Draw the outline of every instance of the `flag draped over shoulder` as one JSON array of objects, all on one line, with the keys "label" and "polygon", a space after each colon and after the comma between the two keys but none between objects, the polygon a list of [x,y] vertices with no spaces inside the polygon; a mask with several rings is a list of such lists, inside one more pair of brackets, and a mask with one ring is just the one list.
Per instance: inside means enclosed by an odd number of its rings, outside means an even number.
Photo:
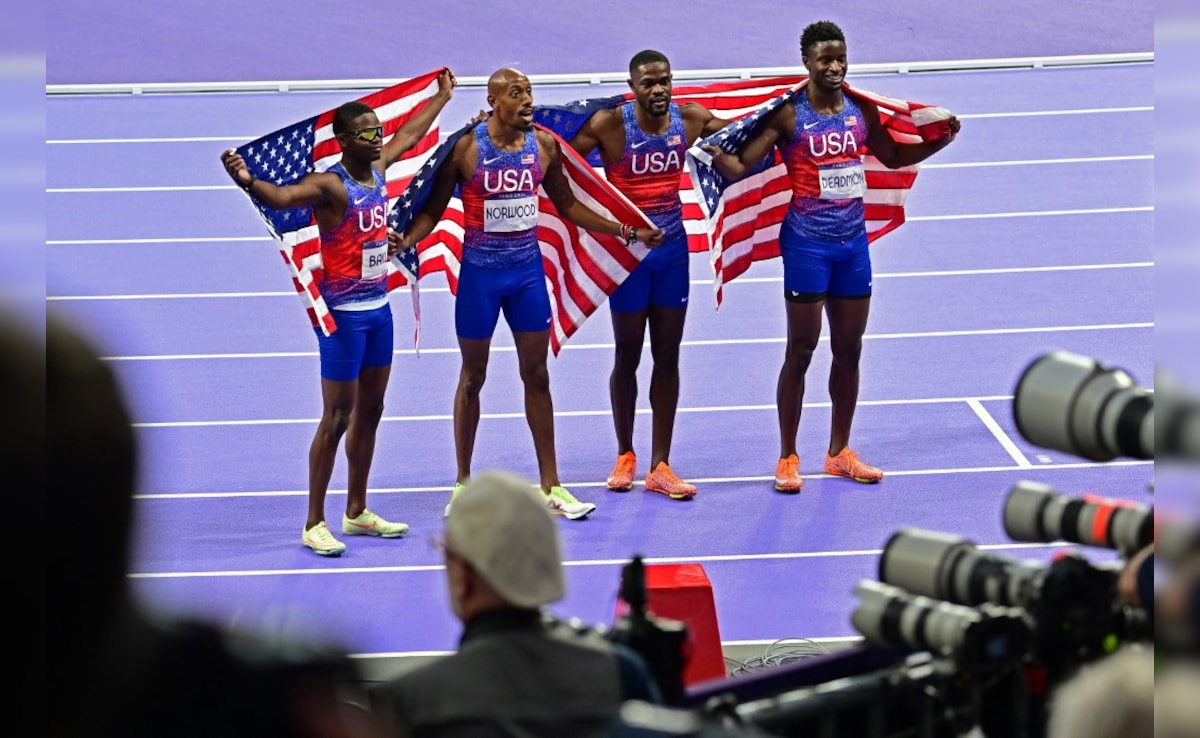
[{"label": "flag draped over shoulder", "polygon": [[[693,102],[708,108],[716,117],[731,120],[747,115],[792,88],[800,77],[748,81],[744,80],[713,83],[700,86],[675,87],[671,98],[678,104]],[[548,128],[565,140],[571,140],[589,117],[599,110],[614,108],[633,99],[632,92],[612,96],[578,100],[562,105],[542,105],[535,108],[534,121]],[[698,195],[694,188],[689,166],[687,162],[681,174],[680,191],[685,229],[688,235],[689,252],[708,252],[710,248],[706,213],[701,207]],[[590,153],[586,159],[602,172],[598,150]]]},{"label": "flag draped over shoulder", "polygon": [[[250,171],[256,178],[278,185],[292,184],[310,173],[325,171],[340,160],[342,153],[331,129],[335,110],[328,110],[316,116],[296,123],[237,148]],[[319,233],[311,206],[275,211],[250,198],[276,242],[297,290],[313,324],[329,335],[337,329],[336,324],[319,291],[323,273]],[[376,110],[387,139],[429,103],[438,90],[439,69],[358,99]],[[436,119],[427,134],[386,171],[389,201],[394,204],[435,148],[440,137]],[[388,266],[388,289],[416,283],[417,267],[415,255],[409,252],[393,258]]]},{"label": "flag draped over shoulder", "polygon": [[[736,155],[773,112],[788,102],[808,81],[804,76],[738,83],[755,92],[744,100],[752,107],[764,91],[774,88],[771,98],[721,131],[697,142],[688,152],[688,168],[710,238],[716,304],[721,305],[723,285],[745,272],[753,262],[779,255],[778,232],[791,200],[790,182],[781,157],[776,149],[742,179],[730,183],[711,166],[711,157],[700,147],[711,144]],[[863,158],[867,187],[864,204],[868,240],[872,241],[900,226],[905,220],[904,204],[917,175],[918,166],[890,170],[869,154]],[[895,99],[844,86],[845,93],[873,102],[878,107],[882,126],[899,143],[909,143],[938,139],[948,134],[950,113],[943,108]],[[702,103],[702,88],[694,88],[694,100]]]},{"label": "flag draped over shoulder", "polygon": [[[640,243],[629,247],[617,236],[592,233],[576,226],[559,214],[543,188],[539,188],[539,211],[537,231],[552,309],[551,348],[556,356],[564,344],[638,265],[648,250]],[[638,227],[653,227],[651,221],[619,191],[553,132],[539,125],[558,140],[562,153],[561,159],[566,180],[576,198],[595,212],[614,221]],[[444,271],[452,293],[456,293],[465,230],[462,201],[456,188],[435,230],[417,245],[420,278],[437,271]],[[459,139],[474,129],[474,123],[454,132],[428,158],[393,206],[388,225],[403,233],[415,215],[421,211],[431,192],[437,169],[446,162]]]}]

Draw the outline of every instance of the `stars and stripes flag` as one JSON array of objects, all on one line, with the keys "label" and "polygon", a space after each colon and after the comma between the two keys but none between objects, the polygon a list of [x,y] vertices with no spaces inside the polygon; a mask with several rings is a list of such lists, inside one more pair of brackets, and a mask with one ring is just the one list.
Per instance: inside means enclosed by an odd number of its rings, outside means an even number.
[{"label": "stars and stripes flag", "polygon": [[[550,338],[551,349],[556,356],[564,344],[638,265],[648,249],[639,242],[627,247],[618,236],[592,233],[576,226],[559,214],[543,188],[539,188],[539,213],[537,230],[552,310]],[[611,220],[637,227],[653,227],[651,221],[621,193],[556,135],[562,152],[561,159],[566,180],[576,198],[595,212]],[[434,231],[417,245],[420,277],[439,271],[444,272],[452,292],[456,294],[464,234],[463,206],[457,188]],[[427,160],[394,205],[390,215],[389,226],[403,233],[414,216],[421,211],[431,191],[437,170],[448,158],[458,140],[473,130],[476,124],[469,124],[448,137]]]},{"label": "stars and stripes flag", "polygon": [[[778,153],[765,160],[756,170],[732,186],[715,173],[695,146],[689,154],[681,179],[680,193],[690,252],[709,252],[714,271],[714,286],[718,307],[722,299],[722,285],[744,272],[753,261],[778,256],[778,230],[790,200],[790,183]],[[720,118],[736,121],[727,128],[696,144],[714,143],[734,154],[769,113],[784,103],[807,82],[807,76],[794,76],[674,87],[672,97],[677,104],[692,102],[702,105]],[[866,199],[867,225],[871,241],[904,223],[904,201],[916,178],[917,166],[890,171],[869,155],[864,162],[869,190]],[[950,116],[945,109],[902,101],[847,87],[847,91],[876,102],[885,128],[899,141],[919,141],[934,135],[932,124]],[[542,106],[535,111],[535,119],[569,141],[585,120],[601,108],[613,108],[634,98],[630,93],[560,105]],[[601,167],[597,151],[587,157],[595,167]]]},{"label": "stars and stripes flag", "polygon": [[[777,148],[738,182],[727,182],[711,165],[711,157],[700,147],[711,144],[735,155],[762,126],[770,114],[790,100],[808,81],[804,76],[759,81],[753,84],[759,95],[774,85],[776,93],[764,104],[713,135],[699,141],[688,151],[688,168],[699,207],[703,211],[711,244],[710,259],[713,269],[716,304],[720,306],[724,285],[746,271],[753,262],[779,255],[778,233],[791,199],[790,181]],[[905,200],[916,179],[919,166],[888,169],[869,153],[863,158],[867,187],[864,204],[868,241],[873,241],[905,223]],[[943,108],[891,98],[843,85],[846,93],[876,103],[883,128],[900,144],[939,139],[949,134],[950,112]]]},{"label": "stars and stripes flag", "polygon": [[[674,87],[672,98],[677,104],[692,102],[705,106],[717,117],[731,120],[747,115],[792,87],[799,78],[782,78],[746,81],[722,82],[699,86]],[[572,140],[586,120],[601,109],[611,109],[633,100],[632,91],[623,94],[580,100],[558,105],[542,105],[535,108],[534,117],[536,122],[548,128],[565,140]],[[701,207],[686,163],[681,176],[680,191],[685,229],[688,235],[689,252],[708,252],[710,243],[705,211]],[[598,149],[588,153],[587,160],[604,175]]]},{"label": "stars and stripes flag", "polygon": [[[341,152],[332,129],[334,110],[328,110],[314,117],[298,122],[236,148],[255,178],[279,185],[292,184],[311,172],[323,172],[340,160]],[[328,335],[336,331],[336,324],[319,291],[323,273],[319,233],[311,206],[278,211],[273,210],[250,198],[278,245],[281,254],[312,323]],[[439,69],[360,98],[375,110],[384,128],[385,138],[389,138],[428,103],[438,90]],[[437,145],[440,135],[436,119],[424,137],[386,171],[389,201],[394,204]],[[388,290],[407,284],[416,285],[417,263],[415,254],[410,252],[393,257],[388,266]],[[414,290],[413,310],[419,322],[419,304]]]}]

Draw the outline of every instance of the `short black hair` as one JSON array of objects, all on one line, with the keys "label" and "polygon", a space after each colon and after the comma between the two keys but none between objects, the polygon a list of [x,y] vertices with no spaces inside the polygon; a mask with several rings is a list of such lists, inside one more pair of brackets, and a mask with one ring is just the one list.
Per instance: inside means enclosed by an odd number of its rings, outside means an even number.
[{"label": "short black hair", "polygon": [[340,134],[346,132],[349,128],[350,122],[362,115],[375,112],[372,107],[360,101],[355,100],[345,103],[338,107],[335,112],[332,127],[335,134]]},{"label": "short black hair", "polygon": [[648,64],[655,63],[663,63],[670,64],[668,58],[662,53],[656,50],[647,49],[639,52],[632,57],[629,63],[629,72],[632,75],[638,67]]},{"label": "short black hair", "polygon": [[811,48],[817,44],[824,42],[835,41],[845,44],[845,37],[841,29],[835,23],[826,20],[812,23],[803,30],[800,41],[801,54],[806,56]]}]

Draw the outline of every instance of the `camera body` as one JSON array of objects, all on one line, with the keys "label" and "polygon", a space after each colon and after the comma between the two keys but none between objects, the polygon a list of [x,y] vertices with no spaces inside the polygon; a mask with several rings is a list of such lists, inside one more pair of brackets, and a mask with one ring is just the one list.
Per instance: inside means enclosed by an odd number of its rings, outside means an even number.
[{"label": "camera body", "polygon": [[[950,533],[903,527],[889,538],[879,559],[878,581],[859,581],[851,621],[865,642],[854,654],[832,654],[792,665],[752,684],[713,685],[687,701],[701,709],[723,712],[776,735],[866,736],[879,735],[959,736],[973,730],[986,736],[1039,738],[1045,734],[1050,693],[1086,664],[1109,655],[1125,643],[1150,640],[1154,631],[1145,611],[1122,600],[1119,582],[1124,562],[1094,563],[1078,551],[1065,549],[1046,562],[1011,559],[986,553],[969,540]],[[1155,394],[1138,386],[1126,372],[1059,350],[1035,359],[1020,376],[1012,406],[1018,430],[1030,443],[1101,462],[1118,458],[1153,459],[1155,455]],[[1023,480],[1010,489],[1001,515],[1005,531],[1015,542],[1065,544],[1112,550],[1126,560],[1156,541],[1154,508],[1127,501],[1065,495],[1044,484]],[[1194,405],[1175,401],[1169,409],[1169,432],[1160,435],[1175,453],[1200,458],[1198,447],[1187,439],[1200,439],[1200,416]],[[1192,549],[1197,536],[1178,536],[1181,548]]]}]

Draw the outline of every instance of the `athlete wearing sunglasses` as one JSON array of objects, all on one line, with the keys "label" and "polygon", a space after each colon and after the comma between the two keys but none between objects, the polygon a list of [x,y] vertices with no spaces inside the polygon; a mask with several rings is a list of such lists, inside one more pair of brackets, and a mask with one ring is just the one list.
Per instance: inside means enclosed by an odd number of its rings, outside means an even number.
[{"label": "athlete wearing sunglasses", "polygon": [[384,133],[384,129],[382,125],[370,126],[347,132],[341,135],[361,141],[371,143],[383,137]]},{"label": "athlete wearing sunglasses", "polygon": [[394,250],[387,223],[386,169],[423,138],[452,95],[456,77],[447,68],[438,76],[438,92],[423,108],[384,142],[384,129],[374,109],[357,100],[338,107],[331,126],[342,152],[341,160],[325,172],[311,173],[292,185],[280,186],[254,178],[236,151],[225,151],[221,158],[231,178],[255,200],[278,211],[311,205],[320,235],[323,276],[318,288],[338,327],[330,336],[315,328],[320,354],[323,412],[309,451],[308,509],[301,542],[321,556],[338,556],[346,549],[325,523],[325,499],[340,441],[345,435],[348,466],[348,489],[341,530],[345,534],[397,538],[407,533],[408,525],[383,519],[366,507],[367,481],[392,360],[393,326],[386,285],[388,257]]}]

